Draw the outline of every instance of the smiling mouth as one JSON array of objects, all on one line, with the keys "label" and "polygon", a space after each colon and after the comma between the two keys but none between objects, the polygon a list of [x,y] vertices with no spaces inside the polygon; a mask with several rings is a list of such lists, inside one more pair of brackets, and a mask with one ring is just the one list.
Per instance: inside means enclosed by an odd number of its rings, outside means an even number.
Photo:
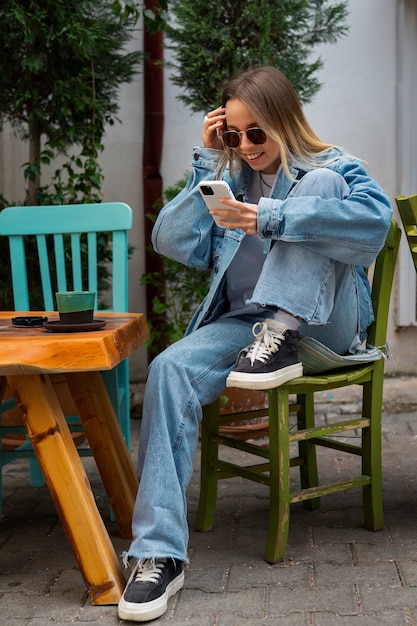
[{"label": "smiling mouth", "polygon": [[262,156],[263,152],[257,152],[259,153],[251,154],[247,154],[246,153],[245,158],[249,160],[249,161],[254,160]]}]

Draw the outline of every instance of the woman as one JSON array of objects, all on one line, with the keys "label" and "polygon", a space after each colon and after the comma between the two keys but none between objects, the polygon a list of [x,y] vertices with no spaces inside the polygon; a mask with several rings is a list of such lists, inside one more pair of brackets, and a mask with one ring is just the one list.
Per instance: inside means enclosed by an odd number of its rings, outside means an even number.
[{"label": "woman", "polygon": [[[194,148],[191,173],[185,189],[162,210],[153,229],[153,245],[159,253],[193,267],[211,270],[210,290],[194,315],[185,337],[160,354],[152,363],[145,392],[138,467],[140,482],[132,526],[134,538],[125,558],[135,560],[132,573],[119,606],[119,617],[136,621],[152,620],[166,612],[168,599],[184,585],[183,563],[187,561],[188,529],[186,515],[186,490],[191,476],[203,406],[218,397],[226,385],[253,388],[275,387],[303,374],[297,347],[300,336],[312,336],[340,355],[354,353],[361,347],[373,317],[369,286],[363,267],[371,265],[384,242],[393,212],[384,190],[366,173],[360,161],[344,153],[342,149],[320,141],[307,122],[292,85],[280,71],[270,66],[243,71],[225,87],[221,106],[205,115],[202,148]],[[219,207],[209,211],[196,185],[221,177],[228,182],[236,199],[224,199]]]}]

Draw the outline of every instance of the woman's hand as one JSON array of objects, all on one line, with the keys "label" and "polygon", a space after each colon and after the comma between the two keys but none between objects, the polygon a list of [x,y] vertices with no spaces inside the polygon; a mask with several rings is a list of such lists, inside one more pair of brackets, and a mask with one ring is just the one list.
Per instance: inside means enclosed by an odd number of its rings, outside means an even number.
[{"label": "woman's hand", "polygon": [[224,209],[218,209],[210,211],[210,214],[214,217],[217,224],[224,228],[237,229],[237,228],[241,229],[248,234],[254,234],[258,233],[257,224],[258,205],[254,204],[239,202],[241,201],[225,198],[220,201],[225,207]]},{"label": "woman's hand", "polygon": [[203,144],[205,148],[208,148],[220,150],[223,148],[223,144],[221,140],[221,131],[222,131],[225,118],[225,107],[218,107],[218,108],[208,113],[204,119],[204,125],[202,137]]}]

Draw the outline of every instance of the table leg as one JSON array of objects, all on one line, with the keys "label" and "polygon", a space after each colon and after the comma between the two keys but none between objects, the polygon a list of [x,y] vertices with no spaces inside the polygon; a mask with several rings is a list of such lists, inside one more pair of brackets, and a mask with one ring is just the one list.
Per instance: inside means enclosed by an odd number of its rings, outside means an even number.
[{"label": "table leg", "polygon": [[125,582],[121,566],[96,505],[88,479],[70,433],[60,405],[47,375],[29,374],[31,375],[8,375],[7,380],[23,413],[23,420],[65,531],[79,565],[93,604],[116,604],[123,592]]},{"label": "table leg", "polygon": [[131,538],[131,525],[134,505],[138,487],[138,481],[135,469],[121,432],[120,428],[100,372],[66,373],[67,382],[78,411],[111,505],[123,538]]}]

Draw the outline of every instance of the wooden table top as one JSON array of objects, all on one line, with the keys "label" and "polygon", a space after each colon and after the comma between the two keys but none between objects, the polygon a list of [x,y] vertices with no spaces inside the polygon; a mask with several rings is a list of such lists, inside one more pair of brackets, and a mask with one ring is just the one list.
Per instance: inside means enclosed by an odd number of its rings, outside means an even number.
[{"label": "wooden table top", "polygon": [[104,370],[110,370],[140,347],[150,335],[144,315],[139,313],[112,313],[100,311],[95,313],[95,319],[106,320],[106,326],[99,330],[83,332],[51,332],[41,327],[20,327],[12,326],[12,317],[27,315],[46,315],[49,322],[60,320],[57,312],[0,312],[0,375],[44,373],[59,373]]}]

